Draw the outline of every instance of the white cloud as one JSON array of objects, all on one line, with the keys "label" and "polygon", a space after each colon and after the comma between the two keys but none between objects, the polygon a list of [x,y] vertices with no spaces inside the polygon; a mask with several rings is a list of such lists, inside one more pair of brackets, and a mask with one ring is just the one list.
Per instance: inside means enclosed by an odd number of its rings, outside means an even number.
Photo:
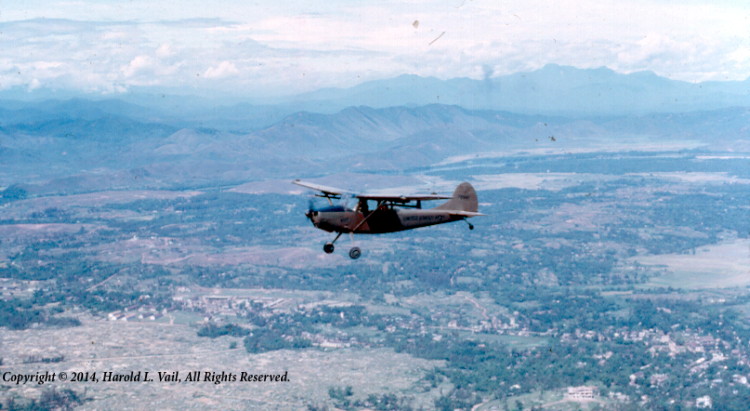
[{"label": "white cloud", "polygon": [[31,91],[35,90],[41,87],[42,85],[40,81],[37,79],[35,78],[31,80],[28,87],[28,90]]},{"label": "white cloud", "polygon": [[152,68],[155,66],[155,60],[148,56],[143,55],[139,55],[134,58],[129,64],[122,69],[123,74],[127,77],[132,77],[139,73]]},{"label": "white cloud", "polygon": [[227,61],[223,61],[217,66],[213,67],[209,67],[204,73],[204,77],[210,79],[218,78],[222,78],[235,75],[240,72],[237,68],[234,63]]},{"label": "white cloud", "polygon": [[163,44],[157,49],[155,53],[158,58],[166,58],[171,57],[175,55],[174,51],[170,45],[165,43],[166,44]]},{"label": "white cloud", "polygon": [[589,67],[606,66],[624,72],[650,70],[672,78],[691,81],[714,79],[744,79],[750,75],[750,5],[706,1],[516,0],[485,2],[476,0],[422,1],[332,1],[324,3],[297,1],[256,4],[239,0],[228,0],[209,6],[198,0],[151,2],[136,0],[127,3],[93,0],[58,3],[31,0],[4,6],[0,19],[0,88],[33,84],[111,91],[141,85],[205,88],[239,92],[303,91],[324,86],[346,86],[367,80],[408,73],[445,78],[461,77],[482,78],[489,72],[498,75],[538,68],[550,63]]}]

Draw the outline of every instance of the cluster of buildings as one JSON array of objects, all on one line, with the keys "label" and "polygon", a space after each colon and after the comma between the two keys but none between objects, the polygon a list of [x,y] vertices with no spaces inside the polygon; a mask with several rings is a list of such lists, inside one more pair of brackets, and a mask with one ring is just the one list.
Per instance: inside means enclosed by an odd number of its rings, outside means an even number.
[{"label": "cluster of buildings", "polygon": [[128,307],[123,310],[118,310],[108,314],[108,321],[155,321],[162,318],[167,314],[167,310],[165,309],[160,310],[153,306],[147,305],[140,305],[136,304]]},{"label": "cluster of buildings", "polygon": [[36,290],[40,288],[40,281],[27,281],[8,278],[0,278],[0,299],[9,299],[21,297],[27,297],[33,294]]},{"label": "cluster of buildings", "polygon": [[202,312],[209,316],[239,316],[244,315],[251,311],[256,304],[261,304],[266,309],[273,309],[284,305],[289,301],[284,298],[236,296],[232,295],[214,294],[193,295],[189,294],[181,294],[173,297],[173,300],[181,305],[185,310]]},{"label": "cluster of buildings", "polygon": [[[207,321],[214,317],[229,316],[240,316],[245,315],[252,310],[257,304],[261,304],[266,310],[283,305],[287,300],[283,298],[260,298],[219,294],[206,294],[192,293],[187,290],[183,293],[179,293],[173,297],[173,301],[183,310],[203,313]],[[127,308],[109,313],[107,318],[111,321],[129,321],[148,320],[155,321],[167,315],[167,309],[159,309],[149,304],[137,304]]]}]

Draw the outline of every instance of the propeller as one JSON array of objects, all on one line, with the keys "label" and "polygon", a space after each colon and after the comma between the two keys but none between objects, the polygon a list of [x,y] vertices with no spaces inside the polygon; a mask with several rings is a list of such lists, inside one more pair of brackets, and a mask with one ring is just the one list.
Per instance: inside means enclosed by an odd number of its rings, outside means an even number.
[{"label": "propeller", "polygon": [[312,221],[313,213],[316,211],[313,198],[311,196],[308,200],[308,210],[305,214],[306,217]]}]

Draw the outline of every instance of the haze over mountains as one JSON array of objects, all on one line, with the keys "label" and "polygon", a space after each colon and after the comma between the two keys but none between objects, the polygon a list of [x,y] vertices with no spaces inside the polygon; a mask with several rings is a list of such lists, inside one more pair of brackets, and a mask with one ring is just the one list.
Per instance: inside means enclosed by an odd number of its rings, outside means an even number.
[{"label": "haze over mountains", "polygon": [[586,69],[549,65],[537,71],[481,80],[458,79],[440,80],[406,75],[391,79],[365,83],[349,89],[328,89],[260,104],[223,102],[213,99],[158,94],[158,89],[103,98],[58,92],[57,96],[75,98],[49,99],[49,91],[37,90],[20,95],[18,90],[0,91],[0,160],[5,166],[0,173],[0,186],[22,185],[32,194],[135,187],[152,188],[230,184],[273,177],[285,178],[342,171],[398,171],[432,164],[453,156],[487,152],[593,150],[612,148],[636,150],[666,144],[687,148],[703,146],[713,150],[747,150],[750,81],[694,84],[665,79],[650,73],[618,74],[608,69]]},{"label": "haze over mountains", "polygon": [[506,110],[516,112],[573,115],[587,114],[610,115],[667,111],[671,112],[713,109],[740,105],[745,106],[750,103],[750,82],[709,82],[693,84],[660,77],[651,72],[640,72],[624,75],[606,68],[590,69],[580,69],[550,64],[537,71],[479,80],[461,79],[442,80],[406,75],[392,79],[370,82],[348,89],[328,89],[306,94],[298,97],[302,101],[344,106],[361,105],[380,107],[403,105],[453,104],[472,109]]},{"label": "haze over mountains", "polygon": [[[248,119],[260,114],[270,119],[253,119],[260,124],[267,125],[285,115],[302,110],[327,113],[336,112],[346,107],[364,105],[376,108],[396,106],[418,106],[430,104],[458,105],[470,109],[504,110],[521,113],[578,115],[582,114],[617,115],[634,113],[709,110],[750,104],[750,80],[739,81],[691,83],[664,78],[648,71],[625,74],[617,73],[607,68],[585,69],[549,64],[539,70],[477,80],[462,78],[444,80],[408,75],[368,82],[349,88],[329,88],[299,95],[280,96],[272,99],[258,99],[253,96],[219,95],[196,97],[191,95],[189,90],[155,87],[134,88],[123,94],[101,95],[85,95],[73,90],[37,88],[32,90],[17,88],[0,91],[0,99],[32,102],[78,98],[97,100],[116,99],[152,109],[157,107],[160,113],[178,115],[187,121],[185,114],[201,114],[202,121],[220,114],[227,119],[232,117]],[[103,109],[111,112],[112,106]]]}]

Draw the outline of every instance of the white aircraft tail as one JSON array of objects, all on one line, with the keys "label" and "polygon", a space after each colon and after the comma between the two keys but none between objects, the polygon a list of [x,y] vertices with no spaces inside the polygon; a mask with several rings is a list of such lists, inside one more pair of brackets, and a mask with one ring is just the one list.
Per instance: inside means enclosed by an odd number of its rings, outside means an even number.
[{"label": "white aircraft tail", "polygon": [[449,201],[435,208],[440,210],[461,211],[471,213],[477,213],[478,209],[478,201],[476,192],[472,185],[466,181],[458,185]]}]

